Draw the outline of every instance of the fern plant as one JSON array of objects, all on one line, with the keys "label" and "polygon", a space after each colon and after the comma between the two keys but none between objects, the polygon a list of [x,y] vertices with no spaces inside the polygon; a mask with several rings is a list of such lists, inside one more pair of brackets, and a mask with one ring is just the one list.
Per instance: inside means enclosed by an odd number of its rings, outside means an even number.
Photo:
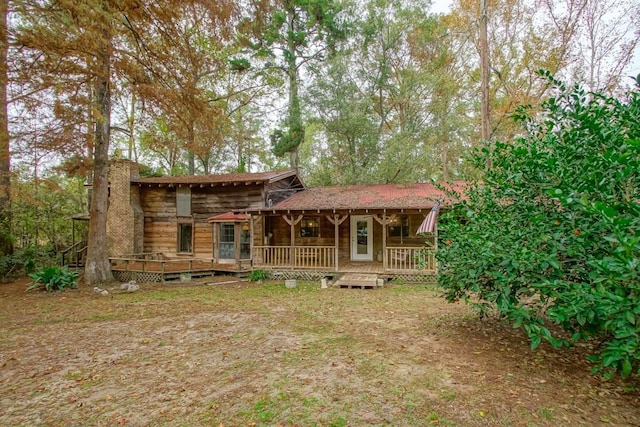
[{"label": "fern plant", "polygon": [[78,272],[72,271],[65,267],[53,266],[28,275],[35,281],[26,290],[44,290],[49,291],[62,290],[70,288],[77,288],[78,284],[77,279],[79,276]]}]

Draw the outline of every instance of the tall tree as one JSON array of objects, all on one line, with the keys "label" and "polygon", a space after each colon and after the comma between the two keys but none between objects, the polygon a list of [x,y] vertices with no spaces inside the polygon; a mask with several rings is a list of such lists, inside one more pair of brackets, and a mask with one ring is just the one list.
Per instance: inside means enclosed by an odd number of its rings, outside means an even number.
[{"label": "tall tree", "polygon": [[[134,87],[140,98],[144,100],[152,117],[146,128],[148,147],[170,161],[170,173],[185,171],[192,174],[198,172],[210,173],[213,164],[218,164],[219,153],[223,151],[224,135],[229,126],[229,117],[226,113],[231,99],[244,96],[251,89],[243,87],[228,88],[229,74],[234,72],[229,63],[229,54],[234,51],[233,19],[237,11],[235,2],[227,0],[215,2],[195,1],[185,2],[179,8],[167,3],[159,3],[150,8],[154,19],[150,28],[130,26],[135,35],[137,54],[132,60],[140,70]],[[259,81],[253,81],[250,86],[260,86]],[[185,168],[180,167],[183,160],[186,164]],[[195,166],[198,160],[201,167]]]},{"label": "tall tree", "polygon": [[[106,219],[108,203],[108,158],[109,154],[112,80],[112,65],[117,57],[114,40],[121,30],[123,21],[136,19],[142,9],[138,1],[95,0],[79,2],[45,1],[24,1],[19,10],[22,15],[17,40],[26,51],[33,52],[31,72],[41,86],[33,90],[43,92],[53,101],[51,114],[58,133],[51,133],[52,149],[62,152],[72,151],[69,146],[74,141],[90,153],[92,170],[92,184],[88,250],[85,271],[85,280],[89,285],[112,280],[108,252],[106,229]],[[69,139],[69,129],[81,137]]]},{"label": "tall tree", "polygon": [[288,104],[286,118],[283,122],[284,129],[278,129],[271,135],[274,152],[277,156],[289,155],[291,167],[298,167],[298,148],[304,140],[304,129],[299,90],[301,68],[307,63],[326,58],[331,51],[336,40],[345,36],[345,30],[339,17],[340,4],[333,0],[273,0],[265,2],[259,1],[254,2],[255,9],[252,16],[241,23],[240,27],[245,36],[245,42],[259,60],[263,60],[266,67],[275,67],[285,73],[288,85]]},{"label": "tall tree", "polygon": [[[449,36],[445,19],[429,14],[421,1],[410,2],[387,0],[358,6],[349,14],[360,18],[353,24],[355,31],[327,67],[320,66],[313,72],[314,80],[308,92],[307,103],[311,106],[315,121],[321,126],[309,140],[305,167],[317,175],[321,183],[403,182],[436,178],[444,175],[456,177],[460,171],[459,158],[461,141],[468,133],[468,118],[459,110],[471,102],[466,93],[466,81],[461,60],[457,60],[459,48],[456,39]],[[319,158],[308,158],[314,154]]]},{"label": "tall tree", "polygon": [[92,103],[92,107],[97,112],[95,116],[95,141],[93,153],[93,169],[92,194],[89,213],[90,213],[87,258],[85,266],[85,281],[89,284],[106,282],[113,279],[109,258],[106,229],[107,217],[109,184],[108,177],[108,169],[111,116],[111,67],[113,44],[113,18],[116,11],[108,0],[99,0],[94,13],[97,18],[94,22],[98,24],[95,33],[96,39],[94,58],[94,88],[95,98]]},{"label": "tall tree", "polygon": [[8,123],[7,94],[8,72],[7,62],[8,58],[8,31],[7,26],[8,0],[0,0],[0,256],[12,253],[12,247],[10,231],[10,151],[10,141]]},{"label": "tall tree", "polygon": [[[601,91],[614,92],[624,83],[628,82],[624,71],[632,61],[634,53],[640,45],[640,2],[627,0],[585,0],[585,8],[581,16],[580,37],[577,44],[581,53],[582,64],[577,71],[577,75],[587,86],[591,91]],[[623,77],[626,81],[622,82]]]}]

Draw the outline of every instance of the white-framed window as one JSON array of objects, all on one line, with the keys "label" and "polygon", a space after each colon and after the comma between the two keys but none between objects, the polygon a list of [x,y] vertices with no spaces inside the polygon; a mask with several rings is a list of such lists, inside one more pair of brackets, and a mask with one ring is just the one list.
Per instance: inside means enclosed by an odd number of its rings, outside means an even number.
[{"label": "white-framed window", "polygon": [[221,259],[235,259],[235,223],[219,223],[219,244],[218,257]]}]

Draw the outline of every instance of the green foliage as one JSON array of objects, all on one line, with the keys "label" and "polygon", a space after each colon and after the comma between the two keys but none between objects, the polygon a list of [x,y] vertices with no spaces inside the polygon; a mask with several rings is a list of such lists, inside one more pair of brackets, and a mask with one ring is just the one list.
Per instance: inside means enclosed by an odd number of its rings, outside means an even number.
[{"label": "green foliage", "polygon": [[28,290],[34,290],[34,289],[50,291],[63,290],[70,288],[78,288],[77,279],[79,275],[77,272],[69,270],[66,267],[52,266],[35,273],[29,275],[34,281],[28,288]]},{"label": "green foliage", "polygon": [[0,280],[6,280],[10,278],[21,276],[35,271],[38,267],[56,262],[56,254],[52,243],[38,248],[34,245],[29,245],[17,248],[12,254],[8,255],[0,256]]},{"label": "green foliage", "polygon": [[268,274],[266,271],[262,270],[252,270],[249,276],[249,281],[253,282],[258,281],[262,281],[268,279]]},{"label": "green foliage", "polygon": [[[441,265],[439,283],[445,289],[447,300],[476,298],[481,312],[494,308],[517,327],[524,328],[534,349],[544,340],[557,347],[570,345],[576,341],[596,337],[603,341],[590,358],[596,365],[595,371],[604,370],[609,376],[618,371],[623,378],[637,372],[640,365],[640,203],[640,92],[630,92],[625,99],[610,98],[597,93],[587,93],[579,87],[567,88],[548,74],[542,73],[555,87],[556,96],[544,102],[540,114],[534,115],[531,109],[521,108],[514,117],[526,134],[510,143],[496,143],[493,147],[477,152],[474,160],[477,167],[485,170],[483,181],[469,186],[467,198],[441,219],[445,230],[437,257]],[[559,325],[562,332],[549,328],[548,324]],[[486,168],[487,158],[491,158],[491,168]]]},{"label": "green foliage", "polygon": [[[50,172],[34,178],[31,171],[25,168],[16,170],[16,178],[12,185],[13,198],[12,203],[12,229],[15,235],[15,241],[14,245],[17,253],[22,247],[26,251],[37,249],[38,254],[44,255],[50,251],[60,251],[70,246],[73,240],[72,234],[74,227],[70,217],[82,212],[86,212],[87,198],[84,178],[73,177],[69,178]],[[87,223],[77,223],[75,228],[76,240],[84,240]],[[38,266],[49,264],[45,263]]]},{"label": "green foliage", "polygon": [[304,139],[304,130],[301,125],[294,127],[290,127],[290,131],[284,131],[280,129],[276,129],[270,136],[271,141],[273,148],[274,154],[280,157],[296,149],[301,144]]},{"label": "green foliage", "polygon": [[229,60],[230,69],[233,71],[241,72],[249,70],[251,67],[250,61],[245,58],[233,58]]}]

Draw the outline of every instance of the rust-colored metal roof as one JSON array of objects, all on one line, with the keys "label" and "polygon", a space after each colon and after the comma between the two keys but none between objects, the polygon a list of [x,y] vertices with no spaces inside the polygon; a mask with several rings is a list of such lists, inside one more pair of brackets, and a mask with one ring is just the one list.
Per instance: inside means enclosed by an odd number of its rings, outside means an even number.
[{"label": "rust-colored metal roof", "polygon": [[249,214],[245,214],[230,212],[217,215],[211,217],[206,220],[210,223],[215,222],[241,222],[248,221],[252,218]]},{"label": "rust-colored metal roof", "polygon": [[[450,201],[450,197],[430,183],[410,183],[406,184],[350,185],[346,186],[332,186],[308,188],[293,195],[287,199],[270,208],[260,209],[265,211],[312,210],[359,210],[368,209],[372,210],[395,209],[414,209],[418,210],[429,209],[440,199],[445,206]],[[464,188],[464,182],[457,182],[452,185],[457,191]]]},{"label": "rust-colored metal roof", "polygon": [[296,176],[296,170],[286,170],[282,171],[263,172],[253,173],[235,173],[204,175],[187,175],[159,177],[141,178],[134,178],[130,181],[135,184],[156,185],[160,186],[181,185],[231,185],[257,183],[274,182],[289,177]]}]

